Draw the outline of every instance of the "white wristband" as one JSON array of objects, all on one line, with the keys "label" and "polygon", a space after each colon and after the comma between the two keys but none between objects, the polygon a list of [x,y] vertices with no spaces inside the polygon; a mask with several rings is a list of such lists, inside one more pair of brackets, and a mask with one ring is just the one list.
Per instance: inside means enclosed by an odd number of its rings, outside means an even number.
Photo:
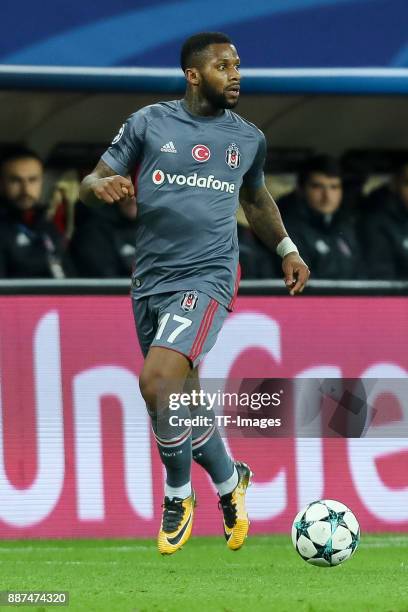
[{"label": "white wristband", "polygon": [[294,252],[299,253],[297,247],[289,237],[284,237],[279,243],[276,248],[276,253],[282,258],[283,258],[288,254],[292,252]]}]

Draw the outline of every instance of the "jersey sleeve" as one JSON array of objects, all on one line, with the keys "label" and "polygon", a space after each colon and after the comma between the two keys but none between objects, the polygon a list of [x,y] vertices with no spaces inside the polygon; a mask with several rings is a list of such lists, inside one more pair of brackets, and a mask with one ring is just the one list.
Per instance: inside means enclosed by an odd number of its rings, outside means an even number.
[{"label": "jersey sleeve", "polygon": [[142,155],[145,138],[146,126],[146,115],[143,109],[131,115],[121,127],[118,133],[114,138],[110,146],[100,158],[118,174],[124,175],[131,173],[137,163]]},{"label": "jersey sleeve", "polygon": [[266,140],[264,135],[260,130],[259,133],[258,148],[251,166],[244,176],[243,179],[243,185],[256,189],[264,184],[264,167],[266,156]]}]

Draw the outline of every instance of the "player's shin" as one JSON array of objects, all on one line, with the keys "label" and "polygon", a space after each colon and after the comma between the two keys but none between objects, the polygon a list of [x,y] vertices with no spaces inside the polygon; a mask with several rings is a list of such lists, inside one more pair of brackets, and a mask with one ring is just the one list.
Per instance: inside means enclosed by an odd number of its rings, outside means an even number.
[{"label": "player's shin", "polygon": [[181,406],[176,415],[167,407],[151,415],[153,428],[160,456],[166,470],[165,493],[161,525],[158,535],[158,551],[164,555],[171,555],[182,547],[190,537],[192,529],[195,503],[195,496],[191,486],[190,478],[192,457],[191,444],[191,426],[183,421],[189,418],[189,410]]},{"label": "player's shin", "polygon": [[[217,428],[213,411],[203,406],[196,409],[190,409],[192,417],[201,415],[203,419],[196,419],[198,423],[207,423],[206,426],[193,426],[193,459],[203,467],[210,475],[219,495],[219,507],[223,513],[223,519],[224,535],[229,549],[236,550],[242,547],[248,532],[249,522],[245,504],[246,491],[251,479],[252,472],[246,464],[238,461],[234,462],[228,455],[225,445]],[[211,424],[207,425],[210,417]]]},{"label": "player's shin", "polygon": [[200,406],[196,408],[190,407],[191,416],[195,422],[203,422],[203,425],[193,425],[192,432],[192,449],[194,461],[202,466],[209,474],[220,496],[230,492],[235,488],[238,482],[238,475],[233,461],[227,451],[216,424],[215,417],[213,410],[208,410],[206,406]]},{"label": "player's shin", "polygon": [[171,499],[174,497],[185,499],[191,495],[191,473],[192,453],[191,440],[192,442],[191,430],[191,426],[185,426],[185,419],[189,418],[189,412],[187,407],[180,407],[176,414],[168,408],[163,408],[159,411],[153,413],[149,411],[152,421],[152,426],[161,459],[166,471],[165,495]]}]

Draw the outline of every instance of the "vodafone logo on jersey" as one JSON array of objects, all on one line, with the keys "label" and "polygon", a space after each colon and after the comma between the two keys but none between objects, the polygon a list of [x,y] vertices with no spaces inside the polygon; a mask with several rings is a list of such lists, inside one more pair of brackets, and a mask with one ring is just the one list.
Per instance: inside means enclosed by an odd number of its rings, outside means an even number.
[{"label": "vodafone logo on jersey", "polygon": [[153,173],[152,177],[153,183],[156,185],[162,185],[165,179],[165,174],[160,170],[155,170]]},{"label": "vodafone logo on jersey", "polygon": [[198,144],[193,147],[192,151],[192,155],[195,160],[200,163],[208,161],[211,155],[210,149],[205,145],[201,144]]},{"label": "vodafone logo on jersey", "polygon": [[235,192],[235,184],[232,182],[224,181],[217,179],[213,174],[206,177],[199,177],[196,172],[190,175],[165,173],[159,169],[155,169],[152,175],[152,180],[155,185],[160,186],[166,181],[171,185],[194,187],[209,189],[226,192],[231,194]]}]

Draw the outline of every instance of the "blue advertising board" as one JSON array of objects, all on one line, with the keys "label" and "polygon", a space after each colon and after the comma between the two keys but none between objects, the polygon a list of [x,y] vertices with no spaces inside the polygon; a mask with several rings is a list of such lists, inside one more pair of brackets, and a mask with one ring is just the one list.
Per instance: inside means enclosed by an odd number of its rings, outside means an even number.
[{"label": "blue advertising board", "polygon": [[270,68],[355,67],[408,67],[408,0],[205,0],[126,0],[87,2],[80,0],[43,0],[37,3],[7,3],[2,12],[2,34],[0,38],[0,64],[37,66],[152,67],[177,67],[180,45],[185,38],[198,31],[218,30],[227,32],[236,43],[244,67]]}]

